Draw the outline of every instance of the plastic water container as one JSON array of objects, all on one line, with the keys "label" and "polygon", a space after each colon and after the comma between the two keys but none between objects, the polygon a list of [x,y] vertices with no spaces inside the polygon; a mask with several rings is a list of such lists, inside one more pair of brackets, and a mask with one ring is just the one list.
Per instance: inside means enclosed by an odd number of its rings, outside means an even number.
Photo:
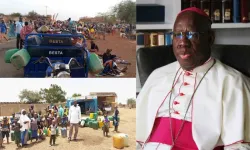
[{"label": "plastic water container", "polygon": [[90,119],[93,119],[94,117],[94,113],[90,113]]},{"label": "plastic water container", "polygon": [[48,128],[48,132],[47,136],[49,136],[50,138],[51,134],[51,132]]},{"label": "plastic water container", "polygon": [[83,128],[84,127],[85,121],[83,120],[82,119],[80,124]]},{"label": "plastic water container", "polygon": [[102,63],[98,56],[99,55],[94,54],[96,53],[91,53],[89,57],[89,70],[93,73],[100,73],[104,68]]},{"label": "plastic water container", "polygon": [[119,134],[117,134],[113,136],[113,147],[119,149],[123,149],[124,147],[124,138]]},{"label": "plastic water container", "polygon": [[127,134],[121,133],[120,135],[123,137],[124,141],[124,147],[128,147],[129,146],[128,142],[128,138],[129,138]]},{"label": "plastic water container", "polygon": [[108,127],[113,128],[113,121],[110,121],[110,126]]},{"label": "plastic water container", "polygon": [[18,49],[9,49],[11,50],[7,50],[5,53],[4,58],[5,63],[11,63],[10,58],[11,60],[12,55],[16,53],[16,52],[20,50]]},{"label": "plastic water container", "polygon": [[48,134],[48,129],[46,128],[44,128],[43,132],[46,137]]},{"label": "plastic water container", "polygon": [[26,49],[22,49],[20,50],[14,54],[12,55],[10,60],[12,65],[17,69],[20,69],[26,66],[30,60],[31,57],[30,56],[27,50]]},{"label": "plastic water container", "polygon": [[93,119],[97,120],[98,116],[98,114],[97,113],[93,113]]},{"label": "plastic water container", "polygon": [[105,124],[101,121],[97,122],[99,123],[99,128],[102,128],[104,125]]},{"label": "plastic water container", "polygon": [[67,136],[67,129],[65,128],[61,128],[61,134],[62,138],[66,138]]}]

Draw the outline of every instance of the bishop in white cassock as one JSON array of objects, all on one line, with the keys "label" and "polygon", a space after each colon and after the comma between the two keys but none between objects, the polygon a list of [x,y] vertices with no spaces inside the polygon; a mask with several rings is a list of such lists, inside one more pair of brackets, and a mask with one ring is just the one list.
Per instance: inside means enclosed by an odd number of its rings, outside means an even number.
[{"label": "bishop in white cassock", "polygon": [[232,68],[211,57],[211,46],[214,40],[214,35],[211,29],[211,22],[208,16],[201,10],[197,8],[189,8],[179,13],[174,25],[173,36],[173,48],[177,61],[173,63],[157,69],[151,74],[142,89],[137,99],[136,126],[136,131],[137,149],[152,150],[220,150],[224,149],[227,150],[250,150],[248,143],[250,140],[250,84],[249,78]]}]

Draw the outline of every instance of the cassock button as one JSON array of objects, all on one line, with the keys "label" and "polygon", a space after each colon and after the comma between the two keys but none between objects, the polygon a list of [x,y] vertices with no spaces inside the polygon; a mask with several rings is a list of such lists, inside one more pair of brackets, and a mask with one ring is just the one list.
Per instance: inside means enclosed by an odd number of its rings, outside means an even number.
[{"label": "cassock button", "polygon": [[179,93],[180,96],[184,96],[186,94],[183,93]]},{"label": "cassock button", "polygon": [[184,86],[190,85],[188,84],[190,83],[184,82]]},{"label": "cassock button", "polygon": [[189,72],[187,71],[186,70],[185,75],[188,76],[193,75]]},{"label": "cassock button", "polygon": [[178,101],[174,101],[174,105],[180,104]]},{"label": "cassock button", "polygon": [[177,111],[173,112],[176,114],[181,114]]}]

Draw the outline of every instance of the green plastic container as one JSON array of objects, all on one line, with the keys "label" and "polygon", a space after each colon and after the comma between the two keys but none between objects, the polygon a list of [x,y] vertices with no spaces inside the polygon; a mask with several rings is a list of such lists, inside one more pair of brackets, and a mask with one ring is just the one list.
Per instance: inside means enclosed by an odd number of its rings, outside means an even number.
[{"label": "green plastic container", "polygon": [[32,138],[32,131],[30,130],[28,130],[28,139],[31,140]]},{"label": "green plastic container", "polygon": [[17,69],[19,70],[20,69],[26,66],[30,60],[30,56],[27,50],[26,49],[22,49],[20,50],[14,54],[12,55],[10,60],[12,65]]},{"label": "green plastic container", "polygon": [[89,59],[89,68],[90,72],[95,73],[100,73],[104,68],[102,63],[98,56],[94,53],[91,53]]},{"label": "green plastic container", "polygon": [[90,121],[88,123],[90,128],[92,128],[92,123],[94,122]]},{"label": "green plastic container", "polygon": [[48,135],[48,131],[47,128],[44,128],[43,132],[46,137]]},{"label": "green plastic container", "polygon": [[97,121],[93,121],[95,122],[92,122],[92,128],[94,129],[98,129],[99,127],[99,123]]},{"label": "green plastic container", "polygon": [[11,63],[11,61],[10,60],[13,55],[14,54],[20,50],[18,49],[9,49],[11,50],[7,50],[5,53],[4,57],[5,63]]},{"label": "green plastic container", "polygon": [[11,136],[11,141],[15,141],[14,131],[12,131],[10,132]]},{"label": "green plastic container", "polygon": [[98,118],[98,114],[96,113],[94,113],[94,118],[93,118],[96,122]]},{"label": "green plastic container", "polygon": [[56,136],[60,135],[59,134],[59,131],[57,127],[56,129]]},{"label": "green plastic container", "polygon": [[88,122],[84,124],[84,127],[89,127],[89,122]]},{"label": "green plastic container", "polygon": [[89,120],[91,119],[87,118],[85,119],[85,123],[89,122]]},{"label": "green plastic container", "polygon": [[108,120],[111,121],[113,121],[113,116],[108,116]]}]

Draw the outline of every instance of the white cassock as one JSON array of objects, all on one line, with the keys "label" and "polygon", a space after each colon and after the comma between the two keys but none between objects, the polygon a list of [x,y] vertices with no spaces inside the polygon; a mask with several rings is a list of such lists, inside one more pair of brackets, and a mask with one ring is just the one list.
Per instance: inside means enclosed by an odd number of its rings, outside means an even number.
[{"label": "white cassock", "polygon": [[137,149],[154,150],[171,150],[171,144],[150,141],[155,121],[158,118],[162,117],[169,118],[169,95],[175,75],[177,82],[173,89],[172,97],[170,101],[170,105],[171,117],[179,121],[183,119],[187,108],[194,90],[207,70],[213,65],[213,66],[201,82],[191,102],[191,105],[187,112],[185,120],[191,124],[190,128],[192,137],[197,149],[202,150],[212,150],[219,146],[223,146],[225,150],[234,149],[246,150],[250,149],[247,142],[250,142],[250,80],[239,72],[216,59],[211,58],[203,65],[198,67],[191,71],[186,71],[181,69],[179,63],[175,62],[155,70],[149,77],[143,87],[136,101],[137,105],[136,116],[136,131]]}]

